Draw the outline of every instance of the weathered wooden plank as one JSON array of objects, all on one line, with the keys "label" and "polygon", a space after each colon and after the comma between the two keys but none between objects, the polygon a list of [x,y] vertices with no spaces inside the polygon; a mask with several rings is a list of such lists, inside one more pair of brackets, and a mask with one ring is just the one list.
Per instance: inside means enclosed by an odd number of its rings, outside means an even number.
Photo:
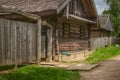
[{"label": "weathered wooden plank", "polygon": [[[10,23],[7,19],[5,22],[5,32],[4,36],[6,37],[5,40],[5,47],[6,51],[5,49],[5,55],[6,63],[9,64],[10,64],[9,56],[10,54],[9,50],[10,50],[8,45],[9,43],[9,27],[10,29],[9,24],[10,26],[9,22]],[[5,36],[5,34],[6,34],[6,35]]]},{"label": "weathered wooden plank", "polygon": [[57,10],[57,14],[59,14],[63,9],[71,0],[66,0]]},{"label": "weathered wooden plank", "polygon": [[4,45],[3,50],[4,52],[3,53],[4,63],[6,63],[6,59],[5,61],[6,57],[6,48],[7,50],[6,43],[7,41],[6,36],[7,38],[6,31],[6,24],[5,26],[6,22],[7,21],[3,20],[3,29],[4,27],[3,36],[4,36],[3,39],[4,40],[3,43]]},{"label": "weathered wooden plank", "polygon": [[25,61],[29,61],[28,56],[29,58],[28,49],[28,43],[29,45],[28,40],[28,32],[29,28],[27,23],[26,26],[27,26],[26,29],[27,29],[26,34],[26,57]]},{"label": "weathered wooden plank", "polygon": [[[26,62],[28,63],[34,60],[36,60],[36,43],[37,45],[36,40],[36,35],[37,31],[36,33],[37,28],[35,24],[23,22],[12,21],[10,20],[0,19],[0,65],[5,65],[16,64],[20,64]],[[28,60],[29,57],[29,61]]]},{"label": "weathered wooden plank", "polygon": [[16,62],[19,63],[19,59],[20,49],[20,35],[19,37],[20,33],[19,28],[20,30],[20,28],[18,24],[16,25],[17,29],[17,52],[16,56],[17,58]]},{"label": "weathered wooden plank", "polygon": [[88,49],[88,41],[86,40],[83,41],[78,39],[70,40],[64,40],[64,39],[58,43],[60,43],[60,51],[78,51]]},{"label": "weathered wooden plank", "polygon": [[[1,23],[0,26],[0,64],[2,64],[2,35],[1,32],[2,34],[2,30],[1,27],[2,29],[2,25]],[[0,23],[3,21],[1,20],[0,20]]]},{"label": "weathered wooden plank", "polygon": [[38,23],[37,28],[37,63],[40,64],[41,60],[41,20],[38,20],[37,25]]},{"label": "weathered wooden plank", "polygon": [[37,41],[36,43],[37,39],[36,41],[37,37],[36,39],[37,29],[36,25],[37,26],[35,23],[34,26],[33,25],[33,24],[30,26],[33,26],[32,29],[33,27],[33,43],[32,41],[33,46],[32,44],[33,48],[32,56],[35,56],[31,58],[35,61],[36,59],[36,55],[37,49],[36,45]]},{"label": "weathered wooden plank", "polygon": [[23,27],[23,31],[22,29],[23,33],[22,35],[23,35],[22,48],[22,53],[23,51],[22,57],[23,55],[22,59],[25,63],[26,62],[27,54],[27,27],[25,27],[26,25],[24,22]]},{"label": "weathered wooden plank", "polygon": [[29,54],[28,58],[29,62],[31,62],[33,57],[35,57],[31,55],[34,54],[32,52],[32,47],[33,49],[32,45],[33,39],[33,34],[34,32],[32,27],[34,26],[29,25],[28,34],[28,44],[29,42],[28,47],[28,54]]},{"label": "weathered wooden plank", "polygon": [[1,45],[2,49],[1,47],[2,51],[1,49],[2,55],[2,64],[4,64],[4,36],[5,38],[4,33],[4,23],[3,25],[4,21],[2,19],[1,24],[2,24],[1,31]]},{"label": "weathered wooden plank", "polygon": [[25,58],[23,57],[27,57],[25,55],[25,50],[26,52],[25,48],[26,49],[24,45],[25,45],[24,40],[24,33],[26,26],[25,28],[25,23],[20,23],[21,27],[21,63],[20,61],[21,65],[24,61],[25,63]]},{"label": "weathered wooden plank", "polygon": [[47,61],[50,62],[52,61],[52,28],[50,29],[48,29],[47,34]]},{"label": "weathered wooden plank", "polygon": [[36,28],[37,25],[32,25],[31,23],[32,36],[31,34],[32,40],[31,39],[32,43],[31,41],[32,46],[31,57],[31,62],[35,61],[36,59],[36,30],[37,26]]},{"label": "weathered wooden plank", "polygon": [[14,49],[14,25],[13,27],[14,24],[12,20],[10,23],[10,28],[11,26],[10,31],[11,36],[10,39],[11,42],[10,43],[11,48],[10,46],[11,50],[11,54],[10,59],[11,57],[11,63],[15,63],[14,60],[14,54],[15,56]]},{"label": "weathered wooden plank", "polygon": [[8,19],[8,26],[7,24],[8,30],[7,32],[8,36],[8,46],[7,44],[8,48],[8,54],[6,59],[8,60],[9,64],[12,64],[11,61],[12,63],[11,58],[11,23]]},{"label": "weathered wooden plank", "polygon": [[23,16],[32,20],[38,21],[37,20],[41,19],[40,16],[39,16],[32,14],[23,12],[15,8],[14,8],[7,6],[0,6],[0,12],[13,13]]},{"label": "weathered wooden plank", "polygon": [[[13,58],[15,65],[18,64],[17,61],[17,27],[15,22],[13,20],[14,25],[11,27],[14,27],[14,32],[13,30],[14,34],[14,40],[13,38],[14,43],[14,47],[13,45],[14,49],[13,47],[14,51],[14,60]],[[12,33],[12,35],[13,35],[13,34]]]}]

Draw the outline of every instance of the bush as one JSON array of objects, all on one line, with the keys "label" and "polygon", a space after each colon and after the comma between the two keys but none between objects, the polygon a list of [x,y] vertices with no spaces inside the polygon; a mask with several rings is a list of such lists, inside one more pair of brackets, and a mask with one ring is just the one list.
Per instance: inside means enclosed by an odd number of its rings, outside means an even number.
[{"label": "bush", "polygon": [[92,63],[92,64],[100,62],[111,58],[116,56],[120,54],[120,47],[112,46],[110,46],[106,48],[101,48],[95,51],[95,53],[94,53],[87,58],[86,60],[88,63]]}]

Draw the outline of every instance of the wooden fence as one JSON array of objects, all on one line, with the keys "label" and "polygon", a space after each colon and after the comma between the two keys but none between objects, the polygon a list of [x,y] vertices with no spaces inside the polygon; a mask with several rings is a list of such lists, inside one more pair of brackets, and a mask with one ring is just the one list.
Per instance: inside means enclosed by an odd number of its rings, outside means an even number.
[{"label": "wooden fence", "polygon": [[104,37],[102,38],[93,38],[89,41],[91,41],[91,48],[94,50],[100,48],[105,47],[112,44],[116,44],[120,42],[120,38],[112,37]]},{"label": "wooden fence", "polygon": [[32,23],[22,22],[8,20],[2,19],[0,19],[0,65],[7,65],[16,64],[16,63],[18,64],[31,62],[35,60],[36,60],[36,33],[37,35],[36,27],[37,25]]}]

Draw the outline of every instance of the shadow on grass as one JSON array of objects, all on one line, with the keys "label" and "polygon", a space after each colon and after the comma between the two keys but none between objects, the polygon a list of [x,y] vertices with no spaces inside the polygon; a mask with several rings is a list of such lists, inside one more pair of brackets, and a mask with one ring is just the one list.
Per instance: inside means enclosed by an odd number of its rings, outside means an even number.
[{"label": "shadow on grass", "polygon": [[[10,69],[14,69],[15,67],[15,65],[7,65],[3,66],[0,66],[0,71],[9,70]],[[19,68],[24,66],[26,65],[18,65],[17,67]]]}]

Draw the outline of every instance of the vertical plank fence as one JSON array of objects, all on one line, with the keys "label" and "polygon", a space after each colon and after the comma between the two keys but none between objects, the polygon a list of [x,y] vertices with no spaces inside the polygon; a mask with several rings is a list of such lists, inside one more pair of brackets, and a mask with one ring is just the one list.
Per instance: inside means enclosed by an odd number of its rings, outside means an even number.
[{"label": "vertical plank fence", "polygon": [[103,48],[109,45],[116,44],[120,43],[120,38],[112,37],[103,37],[101,38],[93,38],[89,41],[91,41],[91,48],[94,50],[99,48]]},{"label": "vertical plank fence", "polygon": [[35,56],[37,56],[36,51],[37,53],[36,48],[36,43],[37,45],[36,41],[37,41],[36,39],[37,35],[36,37],[37,31],[37,24],[30,23],[24,22],[13,21],[11,20],[0,19],[0,65],[9,65],[14,64],[18,63],[16,64],[29,63],[35,61],[37,57]]}]

